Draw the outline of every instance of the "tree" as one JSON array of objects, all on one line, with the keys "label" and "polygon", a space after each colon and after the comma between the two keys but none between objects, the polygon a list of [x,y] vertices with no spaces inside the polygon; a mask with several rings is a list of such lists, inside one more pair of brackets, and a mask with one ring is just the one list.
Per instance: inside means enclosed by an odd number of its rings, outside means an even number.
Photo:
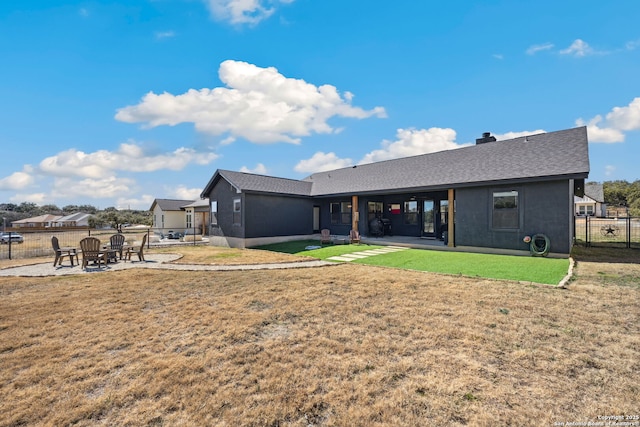
[{"label": "tree", "polygon": [[31,202],[23,202],[16,208],[16,212],[25,213],[33,213],[33,212],[38,210],[38,208],[36,204]]},{"label": "tree", "polygon": [[61,214],[63,213],[61,209],[56,205],[52,204],[47,204],[49,205],[43,205],[38,208],[39,213],[42,214]]}]

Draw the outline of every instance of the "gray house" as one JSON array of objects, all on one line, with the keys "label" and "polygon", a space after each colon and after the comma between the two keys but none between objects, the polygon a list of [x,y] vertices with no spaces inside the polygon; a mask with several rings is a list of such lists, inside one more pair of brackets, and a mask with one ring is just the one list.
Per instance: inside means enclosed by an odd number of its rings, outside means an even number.
[{"label": "gray house", "polygon": [[382,233],[428,239],[443,239],[448,246],[494,250],[528,250],[528,245],[522,241],[525,235],[543,234],[549,238],[551,253],[569,254],[573,238],[574,195],[581,195],[589,172],[588,141],[585,126],[566,130],[498,141],[487,133],[477,140],[475,146],[315,173],[302,180],[288,179],[222,170],[217,170],[201,193],[201,198],[209,198],[211,205],[211,241],[215,244],[236,247],[247,247],[280,241],[309,238],[322,229],[329,228],[332,234],[348,234],[351,229],[358,229],[363,236]]}]

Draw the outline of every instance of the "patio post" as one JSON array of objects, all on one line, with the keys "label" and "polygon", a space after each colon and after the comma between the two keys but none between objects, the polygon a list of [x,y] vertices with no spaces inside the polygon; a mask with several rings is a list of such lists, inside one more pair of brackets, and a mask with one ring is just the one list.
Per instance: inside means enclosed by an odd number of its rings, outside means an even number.
[{"label": "patio post", "polygon": [[448,239],[448,247],[455,247],[454,223],[455,215],[454,217],[455,206],[454,189],[448,189],[448,210],[447,214],[448,218],[447,217]]},{"label": "patio post", "polygon": [[358,196],[353,194],[352,199],[352,229],[357,231],[358,229],[359,216],[358,207]]}]

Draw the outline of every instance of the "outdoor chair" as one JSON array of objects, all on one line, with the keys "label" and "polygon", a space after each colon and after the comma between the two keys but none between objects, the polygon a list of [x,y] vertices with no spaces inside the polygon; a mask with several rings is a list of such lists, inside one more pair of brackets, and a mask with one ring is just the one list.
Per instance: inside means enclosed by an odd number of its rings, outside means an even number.
[{"label": "outdoor chair", "polygon": [[327,244],[332,243],[330,232],[330,230],[328,229],[322,229],[321,232],[321,244]]},{"label": "outdoor chair", "polygon": [[110,237],[110,247],[111,249],[116,251],[119,255],[119,259],[122,260],[123,258],[123,247],[125,242],[125,238],[124,234],[118,233],[120,234],[115,234]]},{"label": "outdoor chair", "polygon": [[56,236],[52,236],[51,241],[52,245],[55,255],[54,263],[54,267],[57,265],[62,265],[62,262],[65,257],[68,257],[71,263],[71,266],[73,266],[73,257],[77,258],[76,259],[76,263],[79,264],[78,253],[76,248],[68,247],[61,248],[59,244],[59,240]]},{"label": "outdoor chair", "polygon": [[351,229],[349,239],[351,244],[356,243],[360,244],[361,240],[360,236],[359,231]]},{"label": "outdoor chair", "polygon": [[82,268],[85,269],[90,261],[98,263],[98,268],[102,264],[106,265],[105,253],[101,249],[101,244],[100,240],[94,237],[86,237],[81,240],[80,243],[83,259],[82,264]]},{"label": "outdoor chair", "polygon": [[130,247],[127,251],[125,257],[125,262],[127,259],[131,262],[131,255],[135,253],[138,257],[140,262],[141,261],[146,261],[144,257],[144,252],[143,254],[144,249],[147,239],[147,235],[146,233],[143,237],[142,242],[139,248],[134,248]]}]

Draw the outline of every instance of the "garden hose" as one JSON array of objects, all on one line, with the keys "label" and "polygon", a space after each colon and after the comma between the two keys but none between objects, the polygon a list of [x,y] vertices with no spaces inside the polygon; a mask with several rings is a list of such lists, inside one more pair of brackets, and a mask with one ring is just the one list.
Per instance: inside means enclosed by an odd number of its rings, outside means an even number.
[{"label": "garden hose", "polygon": [[550,247],[550,240],[546,235],[542,234],[536,234],[531,238],[530,247],[530,251],[533,256],[545,256],[549,253]]}]

